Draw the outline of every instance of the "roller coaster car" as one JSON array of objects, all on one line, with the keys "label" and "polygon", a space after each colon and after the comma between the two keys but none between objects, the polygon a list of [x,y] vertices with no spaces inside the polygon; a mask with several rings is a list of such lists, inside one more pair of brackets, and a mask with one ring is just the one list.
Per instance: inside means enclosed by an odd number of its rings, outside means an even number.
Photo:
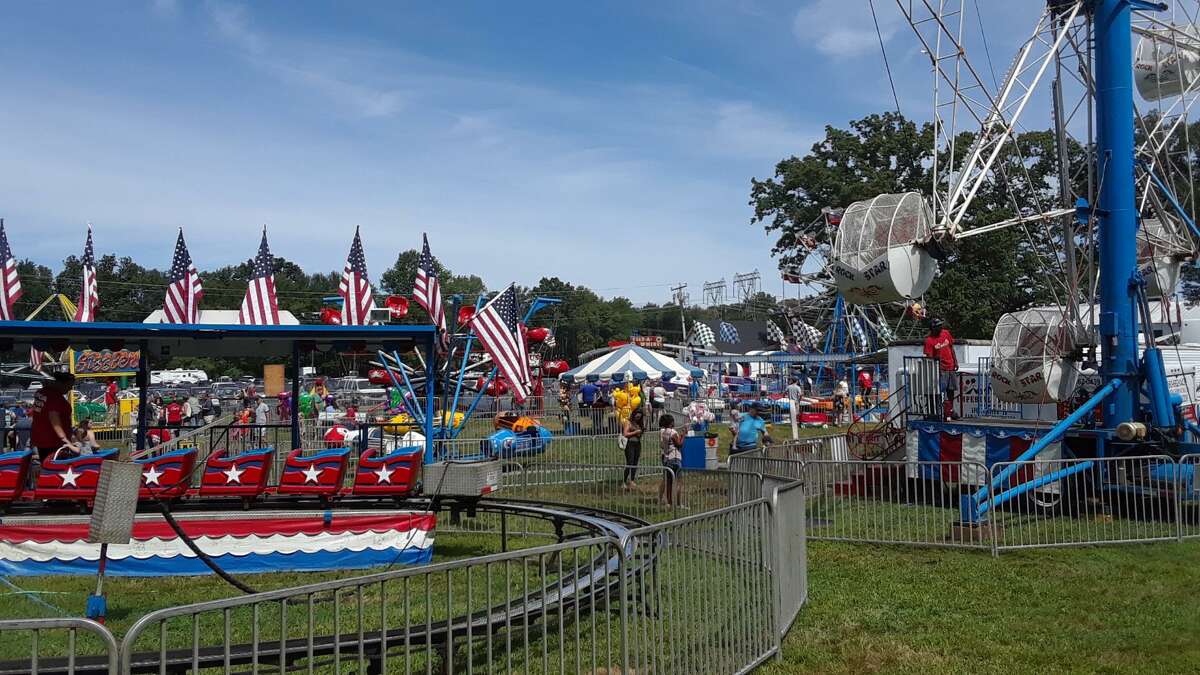
[{"label": "roller coaster car", "polygon": [[206,461],[199,494],[207,496],[240,496],[247,504],[262,493],[266,487],[274,454],[274,447],[248,450],[237,455],[227,456],[227,450],[221,449],[212,453]]},{"label": "roller coaster car", "polygon": [[142,500],[159,499],[175,499],[183,496],[190,487],[192,471],[195,465],[196,455],[196,448],[183,448],[157,456],[134,460],[142,466],[142,479],[138,498]]},{"label": "roller coaster car", "polygon": [[423,461],[424,448],[420,446],[401,447],[387,454],[374,448],[366,450],[360,457],[352,491],[356,495],[375,495],[406,496],[414,492],[414,485],[417,472]]},{"label": "roller coaster car", "polygon": [[34,497],[38,499],[62,501],[82,501],[90,504],[94,500],[102,462],[109,459],[115,459],[118,453],[118,449],[106,449],[92,454],[59,459],[56,453],[47,458],[42,464],[38,475]]},{"label": "roller coaster car", "polygon": [[511,458],[543,454],[552,439],[552,433],[533,418],[508,413],[495,416],[494,424],[498,430],[483,442],[483,454],[494,458]]},{"label": "roller coaster car", "polygon": [[18,500],[25,489],[32,460],[33,452],[28,450],[0,454],[0,506]]},{"label": "roller coaster car", "polygon": [[348,448],[324,450],[312,455],[304,456],[304,450],[299,448],[290,452],[287,456],[277,490],[278,494],[315,495],[327,500],[336,495],[341,487],[350,452]]},{"label": "roller coaster car", "polygon": [[[386,434],[402,434],[414,431],[423,431],[421,426],[409,413],[401,413],[392,417],[383,427]],[[465,413],[459,412],[450,413],[446,412],[441,414],[440,420],[435,416],[434,424],[435,428],[457,428],[462,425]]]}]

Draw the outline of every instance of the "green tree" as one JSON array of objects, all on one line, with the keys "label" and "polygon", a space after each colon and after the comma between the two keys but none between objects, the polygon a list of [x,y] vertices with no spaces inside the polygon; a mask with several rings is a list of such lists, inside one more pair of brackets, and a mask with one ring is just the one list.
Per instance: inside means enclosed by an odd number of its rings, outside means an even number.
[{"label": "green tree", "polygon": [[[105,254],[96,259],[97,286],[100,296],[100,304],[97,310],[97,321],[114,322],[141,322],[149,314],[162,306],[166,282],[165,274],[158,270],[143,267],[128,256],[119,257],[112,254]],[[82,260],[76,256],[71,256],[63,261],[63,268],[55,278],[55,288],[74,302],[79,300],[82,272]]]},{"label": "green tree", "polygon": [[[22,292],[21,298],[16,303],[15,314],[17,318],[23,318],[35,310],[48,298],[54,294],[54,276],[52,270],[46,266],[37,264],[27,259],[18,262],[17,269],[21,284]],[[56,302],[55,305],[46,309],[38,316],[38,320],[63,320]]]},{"label": "green tree", "polygon": [[[756,209],[751,221],[777,236],[773,253],[785,264],[800,265],[813,250],[827,251],[834,233],[821,216],[824,208],[838,208],[885,193],[917,191],[928,195],[932,182],[933,132],[929,124],[919,126],[894,112],[878,114],[851,122],[848,130],[826,127],[826,137],[801,158],[793,156],[778,163],[774,178],[751,180],[750,204]],[[999,315],[1038,304],[1065,302],[1064,285],[1055,275],[1062,272],[1062,240],[1057,227],[1039,225],[1022,228],[1013,228],[951,244],[940,266],[941,272],[925,298],[929,311],[946,319],[958,336],[988,339]],[[969,228],[998,222],[1018,215],[1013,204],[1039,203],[1047,209],[1058,205],[1056,144],[1052,132],[1036,131],[1020,134],[1013,143],[1007,144],[993,169],[995,179],[988,181],[974,199],[964,222]],[[955,162],[962,162],[964,149],[974,140],[971,134],[959,134]],[[1074,159],[1082,161],[1083,149],[1075,145],[1068,149]],[[951,160],[945,153],[938,159],[945,167]]]},{"label": "green tree", "polygon": [[[400,253],[392,267],[382,274],[379,279],[380,289],[387,293],[411,296],[420,254],[416,249],[410,249]],[[443,298],[448,302],[452,295],[462,295],[464,303],[474,303],[476,299],[487,292],[486,286],[481,278],[475,275],[455,275],[434,257],[432,266],[438,277]],[[429,319],[421,309],[412,303],[408,320],[414,322],[428,322]]]}]

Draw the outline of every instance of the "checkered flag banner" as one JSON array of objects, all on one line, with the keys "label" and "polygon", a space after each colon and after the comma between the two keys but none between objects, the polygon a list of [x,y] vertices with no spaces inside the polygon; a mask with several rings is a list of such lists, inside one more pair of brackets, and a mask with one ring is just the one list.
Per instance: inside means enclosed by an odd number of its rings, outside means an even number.
[{"label": "checkered flag banner", "polygon": [[859,317],[855,316],[848,316],[847,321],[848,327],[853,340],[856,345],[858,351],[865,351],[867,347],[867,337]]},{"label": "checkered flag banner", "polygon": [[895,340],[895,335],[881,315],[881,321],[874,326],[877,338],[881,346],[886,346]]},{"label": "checkered flag banner", "polygon": [[780,345],[780,349],[786,349],[787,339],[783,330],[772,320],[767,320],[767,333],[769,341]]},{"label": "checkered flag banner", "polygon": [[712,329],[707,325],[695,319],[692,326],[692,334],[689,339],[689,343],[693,345],[705,348],[710,348],[716,343],[716,337]]},{"label": "checkered flag banner", "polygon": [[788,318],[790,324],[793,336],[801,345],[811,350],[816,350],[820,349],[823,336],[820,331],[808,324],[798,317],[790,314]]},{"label": "checkered flag banner", "polygon": [[739,340],[739,335],[737,329],[732,324],[722,321],[719,326],[721,341],[730,344],[737,343]]}]

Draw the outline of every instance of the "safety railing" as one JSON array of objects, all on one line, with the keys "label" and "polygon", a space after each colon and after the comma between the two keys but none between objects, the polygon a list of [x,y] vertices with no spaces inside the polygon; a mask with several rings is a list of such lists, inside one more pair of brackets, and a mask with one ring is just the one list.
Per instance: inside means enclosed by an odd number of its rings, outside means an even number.
[{"label": "safety railing", "polygon": [[771,505],[774,521],[773,544],[775,577],[777,586],[776,599],[776,625],[781,638],[786,634],[808,598],[807,551],[807,518],[806,509],[807,499],[802,481],[785,481],[780,484],[765,478],[763,486],[763,495]]},{"label": "safety railing", "polygon": [[744,672],[767,659],[778,650],[779,630],[772,601],[780,583],[775,570],[771,505],[761,498],[747,503],[634,530],[626,540],[623,561],[621,617],[626,638],[624,672],[701,673]]},{"label": "safety railing", "polygon": [[961,520],[959,496],[974,484],[966,481],[971,474],[986,476],[986,466],[969,462],[912,462],[902,461],[840,462],[815,460],[805,462],[803,479],[808,495],[808,535],[809,539],[946,547],[989,548],[988,540],[972,529],[955,527]]},{"label": "safety railing", "polygon": [[[771,449],[731,456],[729,468],[784,480],[799,479],[808,498],[808,538],[850,542],[989,549],[994,553],[1012,549],[1165,541],[1200,538],[1200,486],[1196,479],[1200,455],[1127,457],[1092,459],[1044,459],[986,465],[977,462],[873,461],[837,461],[770,456]],[[975,504],[976,514],[963,513],[964,498]]]},{"label": "safety railing", "polygon": [[1184,469],[1195,464],[1190,460],[1182,464],[1167,456],[1144,456],[1089,459],[1062,459],[996,463],[991,469],[992,486],[989,497],[992,513],[988,518],[997,550],[1011,549],[1180,540],[1189,513],[1194,515],[1197,496],[1193,485],[1185,479]]},{"label": "safety railing", "polygon": [[123,672],[215,669],[223,673],[262,669],[339,671],[347,666],[357,672],[461,672],[480,669],[590,672],[622,663],[620,615],[603,610],[616,598],[621,560],[619,543],[609,538],[590,539],[413,568],[397,569],[370,575],[160,610],[137,620],[121,642]]},{"label": "safety railing", "polygon": [[[20,660],[14,673],[28,673],[32,675],[48,672],[73,674],[80,671],[109,673],[115,675],[118,671],[119,650],[116,640],[106,627],[90,619],[78,618],[47,618],[43,619],[0,619],[0,659],[12,658],[20,654],[28,654],[28,661]],[[47,656],[44,652],[52,652],[53,656]]]}]

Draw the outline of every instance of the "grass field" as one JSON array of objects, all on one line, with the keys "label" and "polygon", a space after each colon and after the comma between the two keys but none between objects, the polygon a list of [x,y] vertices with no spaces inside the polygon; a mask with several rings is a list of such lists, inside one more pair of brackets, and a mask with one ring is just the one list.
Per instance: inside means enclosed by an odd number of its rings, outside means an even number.
[{"label": "grass field", "polygon": [[1195,610],[1200,578],[1200,542],[1028,551],[991,558],[985,553],[814,542],[809,545],[810,600],[784,642],[784,658],[764,670],[769,673],[905,673],[1196,672],[1200,665],[1200,615]]},{"label": "grass field", "polygon": [[[1200,576],[1200,542],[1031,551],[991,558],[986,553],[813,542],[809,548],[810,599],[784,642],[783,659],[767,665],[765,673],[957,673],[1068,672],[1154,673],[1195,672],[1200,661],[1200,615],[1195,612]],[[165,604],[234,593],[212,579],[162,579],[150,584],[134,580],[113,580],[110,624],[119,636],[140,613]],[[66,593],[48,598],[75,609],[88,590],[87,580],[19,580],[24,587]],[[494,545],[481,539],[477,548],[461,536],[439,536],[439,560],[476,554]],[[255,584],[270,588],[314,579],[317,575],[256,575]],[[3,604],[5,616],[46,614],[7,595]]]}]

